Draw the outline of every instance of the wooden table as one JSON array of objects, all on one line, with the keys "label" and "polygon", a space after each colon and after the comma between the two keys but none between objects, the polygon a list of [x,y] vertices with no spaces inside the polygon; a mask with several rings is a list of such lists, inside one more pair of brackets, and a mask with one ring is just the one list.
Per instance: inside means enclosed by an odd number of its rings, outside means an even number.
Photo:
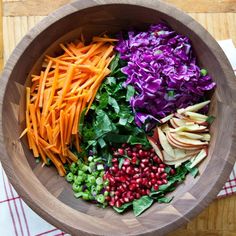
[{"label": "wooden table", "polygon": [[[1,30],[0,33],[0,70],[17,43],[24,35],[24,34],[46,15],[60,6],[71,1],[68,0],[59,0],[55,1],[45,0],[4,0],[0,2],[0,12],[1,16],[0,25]],[[232,38],[236,46],[236,0],[168,0],[165,2],[168,2],[187,12],[200,23],[218,40]],[[236,195],[221,199],[217,199],[197,217],[187,224],[188,225],[168,235],[171,236],[175,236],[179,235],[190,236],[200,235],[209,236],[216,236],[220,235],[225,236],[236,236]]]}]

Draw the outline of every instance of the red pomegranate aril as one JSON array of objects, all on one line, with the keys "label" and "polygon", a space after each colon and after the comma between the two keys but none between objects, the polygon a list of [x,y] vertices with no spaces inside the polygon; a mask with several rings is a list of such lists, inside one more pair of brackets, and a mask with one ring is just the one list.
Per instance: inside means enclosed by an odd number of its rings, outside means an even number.
[{"label": "red pomegranate aril", "polygon": [[124,199],[124,203],[125,201],[126,203],[130,201],[128,197],[125,197]]},{"label": "red pomegranate aril", "polygon": [[127,158],[126,158],[123,163],[124,166],[129,166],[130,164],[130,160]]},{"label": "red pomegranate aril", "polygon": [[140,193],[136,193],[135,196],[136,199],[139,199],[141,197]]},{"label": "red pomegranate aril", "polygon": [[115,191],[115,186],[112,186],[111,189],[111,191]]},{"label": "red pomegranate aril", "polygon": [[140,167],[143,169],[147,166],[142,162],[141,164],[140,162]]},{"label": "red pomegranate aril", "polygon": [[162,180],[158,180],[155,182],[159,185],[163,184],[162,183]]},{"label": "red pomegranate aril", "polygon": [[140,157],[143,157],[141,158],[145,157],[145,152],[144,151],[140,149],[138,153]]},{"label": "red pomegranate aril", "polygon": [[120,200],[117,200],[115,203],[115,205],[118,209],[121,205],[121,204]]},{"label": "red pomegranate aril", "polygon": [[126,166],[122,166],[121,170],[125,172],[126,170]]},{"label": "red pomegranate aril", "polygon": [[148,179],[147,178],[143,178],[142,181],[142,183],[145,187],[147,185],[148,181]]},{"label": "red pomegranate aril", "polygon": [[135,154],[138,150],[136,147],[133,147],[132,150]]},{"label": "red pomegranate aril", "polygon": [[140,174],[135,174],[134,176],[133,174],[133,179],[136,179],[140,177]]},{"label": "red pomegranate aril", "polygon": [[114,173],[118,172],[118,168],[114,166],[112,166],[111,169],[112,172]]},{"label": "red pomegranate aril", "polygon": [[137,178],[136,181],[137,184],[141,184],[142,183],[142,179],[141,178]]},{"label": "red pomegranate aril", "polygon": [[132,151],[128,150],[130,151],[127,151],[127,156],[132,157]]},{"label": "red pomegranate aril", "polygon": [[124,189],[127,189],[127,185],[128,184],[124,183],[122,185]]},{"label": "red pomegranate aril", "polygon": [[111,199],[111,197],[110,196],[106,196],[105,199],[105,200],[109,202]]},{"label": "red pomegranate aril", "polygon": [[141,144],[137,144],[134,146],[138,149],[142,149],[142,145]]},{"label": "red pomegranate aril", "polygon": [[136,183],[136,186],[135,184],[137,191],[139,189],[140,185],[141,184]]},{"label": "red pomegranate aril", "polygon": [[157,156],[153,156],[153,161],[156,163],[158,163],[158,157]]},{"label": "red pomegranate aril", "polygon": [[106,191],[110,192],[111,188],[109,185],[107,186],[106,187]]},{"label": "red pomegranate aril", "polygon": [[158,167],[156,166],[152,166],[152,171],[157,172],[158,171]]},{"label": "red pomegranate aril", "polygon": [[109,205],[113,207],[115,205],[115,201],[113,200],[112,199],[109,203]]},{"label": "red pomegranate aril", "polygon": [[115,193],[115,196],[120,196],[122,194],[121,191],[117,190]]},{"label": "red pomegranate aril", "polygon": [[130,184],[129,189],[132,191],[136,189],[136,185],[134,184]]},{"label": "red pomegranate aril", "polygon": [[153,187],[153,188],[156,192],[159,188],[158,184],[154,184]]},{"label": "red pomegranate aril", "polygon": [[116,158],[112,158],[112,163],[114,163],[118,162],[118,159]]},{"label": "red pomegranate aril", "polygon": [[144,189],[141,190],[141,195],[146,195],[146,190]]},{"label": "red pomegranate aril", "polygon": [[135,156],[133,156],[131,160],[131,162],[134,166],[137,162],[137,157]]},{"label": "red pomegranate aril", "polygon": [[158,171],[158,173],[160,173],[164,172],[164,168],[160,168],[159,166]]},{"label": "red pomegranate aril", "polygon": [[157,180],[153,178],[152,180],[151,178],[151,183],[152,185],[156,184]]},{"label": "red pomegranate aril", "polygon": [[127,147],[127,143],[123,143],[121,146],[123,147],[121,148],[126,148]]},{"label": "red pomegranate aril", "polygon": [[155,178],[155,175],[152,171],[150,174],[150,178]]},{"label": "red pomegranate aril", "polygon": [[160,178],[160,174],[157,172],[155,175],[156,179],[159,179]]},{"label": "red pomegranate aril", "polygon": [[162,182],[163,184],[167,184],[169,182],[165,179],[163,179]]},{"label": "red pomegranate aril", "polygon": [[140,172],[140,169],[137,167],[135,167],[134,170],[137,174],[138,173]]},{"label": "red pomegranate aril", "polygon": [[121,185],[117,188],[123,193],[125,191],[124,187]]},{"label": "red pomegranate aril", "polygon": [[162,175],[161,173],[161,178],[165,179],[167,177],[167,173],[163,173]]},{"label": "red pomegranate aril", "polygon": [[146,194],[149,195],[151,191],[149,190],[151,189],[146,189]]},{"label": "red pomegranate aril", "polygon": [[125,152],[124,153],[124,149],[120,148],[118,150],[119,155],[123,156]]},{"label": "red pomegranate aril", "polygon": [[131,195],[132,197],[133,193],[130,191],[127,192],[127,196],[129,199]]},{"label": "red pomegranate aril", "polygon": [[120,200],[121,204],[124,204],[124,202],[123,198],[118,199]]},{"label": "red pomegranate aril", "polygon": [[132,196],[134,195],[130,196],[130,201],[133,201],[134,200],[134,196]]},{"label": "red pomegranate aril", "polygon": [[147,184],[147,187],[150,188],[151,188],[152,184],[150,180]]},{"label": "red pomegranate aril", "polygon": [[145,167],[143,171],[145,172],[145,173],[150,171],[149,168],[150,167]]},{"label": "red pomegranate aril", "polygon": [[135,172],[134,171],[131,166],[128,166],[126,170],[126,173],[130,175],[131,175]]},{"label": "red pomegranate aril", "polygon": [[165,168],[166,165],[162,163],[163,164],[159,164],[160,169],[161,168]]},{"label": "red pomegranate aril", "polygon": [[171,175],[174,175],[175,174],[175,170],[173,169],[171,169],[170,172]]}]

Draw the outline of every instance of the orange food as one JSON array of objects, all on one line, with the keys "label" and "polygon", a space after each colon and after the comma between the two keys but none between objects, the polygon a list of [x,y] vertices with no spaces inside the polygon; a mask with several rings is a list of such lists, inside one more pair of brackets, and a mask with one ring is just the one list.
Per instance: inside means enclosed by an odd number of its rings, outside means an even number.
[{"label": "orange food", "polygon": [[77,43],[59,44],[64,51],[61,56],[57,57],[46,56],[43,65],[43,69],[39,75],[32,75],[31,86],[26,88],[26,128],[21,134],[20,138],[26,134],[28,139],[29,148],[33,151],[33,156],[38,157],[40,155],[44,164],[48,164],[47,158],[49,158],[58,170],[59,175],[64,176],[66,172],[63,165],[67,162],[69,163],[77,161],[77,157],[68,148],[73,144],[78,152],[81,150],[78,132],[78,124],[80,120],[81,114],[86,108],[88,111],[95,97],[97,91],[103,80],[110,72],[108,67],[113,57],[113,47],[112,42],[117,40],[106,37],[94,37],[91,45],[85,45],[83,39]]}]

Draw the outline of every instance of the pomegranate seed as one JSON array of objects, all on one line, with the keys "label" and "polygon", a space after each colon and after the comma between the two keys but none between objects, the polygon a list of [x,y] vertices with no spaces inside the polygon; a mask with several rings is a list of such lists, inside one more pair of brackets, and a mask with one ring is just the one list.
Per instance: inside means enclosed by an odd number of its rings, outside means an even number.
[{"label": "pomegranate seed", "polygon": [[138,153],[140,157],[145,157],[145,152],[144,151],[140,149]]},{"label": "pomegranate seed", "polygon": [[150,153],[149,157],[150,156],[152,159],[155,155],[155,153]]},{"label": "pomegranate seed", "polygon": [[155,175],[156,179],[159,179],[160,177],[159,173],[157,172]]},{"label": "pomegranate seed", "polygon": [[110,206],[114,206],[115,205],[115,201],[113,200],[112,199],[109,203]]},{"label": "pomegranate seed", "polygon": [[163,184],[167,184],[169,182],[165,179],[163,179],[162,182]]},{"label": "pomegranate seed", "polygon": [[151,178],[155,178],[155,174],[152,172],[151,171],[150,176]]},{"label": "pomegranate seed", "polygon": [[164,172],[164,168],[158,168],[158,173],[160,173]]},{"label": "pomegranate seed", "polygon": [[129,187],[129,188],[131,191],[135,190],[136,186],[135,184],[131,184]]},{"label": "pomegranate seed", "polygon": [[123,163],[124,166],[129,166],[130,164],[130,160],[127,158],[126,158]]},{"label": "pomegranate seed", "polygon": [[152,166],[152,171],[157,172],[158,171],[158,167],[156,166]]},{"label": "pomegranate seed", "polygon": [[110,192],[111,189],[110,186],[106,186],[106,191]]},{"label": "pomegranate seed", "polygon": [[115,205],[118,209],[121,205],[121,204],[120,200],[117,200],[115,204]]},{"label": "pomegranate seed", "polygon": [[132,196],[134,195],[130,196],[130,201],[133,201],[134,200],[134,196]]},{"label": "pomegranate seed", "polygon": [[116,158],[112,158],[112,163],[118,162],[118,159]]},{"label": "pomegranate seed", "polygon": [[165,179],[167,177],[167,173],[163,173],[161,176],[161,178]]},{"label": "pomegranate seed", "polygon": [[126,170],[126,173],[129,174],[133,174],[134,171],[133,170],[131,166],[128,166]]},{"label": "pomegranate seed", "polygon": [[170,172],[171,175],[174,175],[175,174],[175,170],[173,169],[171,169]]},{"label": "pomegranate seed", "polygon": [[147,187],[150,188],[151,188],[152,184],[150,180],[147,184]]},{"label": "pomegranate seed", "polygon": [[121,194],[121,193],[118,189],[115,193],[116,196],[120,196]]},{"label": "pomegranate seed", "polygon": [[132,184],[136,184],[136,179],[131,179],[130,183]]},{"label": "pomegranate seed", "polygon": [[122,166],[121,170],[125,172],[126,171],[126,167],[124,166]]},{"label": "pomegranate seed", "polygon": [[117,168],[118,168],[118,163],[114,163],[113,166]]},{"label": "pomegranate seed", "polygon": [[140,163],[140,167],[143,169],[147,166],[143,163]]},{"label": "pomegranate seed", "polygon": [[127,156],[131,157],[132,156],[132,152],[130,151],[131,150],[127,151]]},{"label": "pomegranate seed", "polygon": [[151,179],[151,183],[152,185],[156,184],[157,180],[156,182],[156,179]]},{"label": "pomegranate seed", "polygon": [[127,185],[128,184],[124,183],[122,185],[124,189],[127,189]]},{"label": "pomegranate seed", "polygon": [[126,142],[125,144],[124,142],[122,145],[123,148],[126,148],[127,146]]},{"label": "pomegranate seed", "polygon": [[124,200],[124,202],[129,202],[130,201],[128,197],[125,197]]},{"label": "pomegranate seed", "polygon": [[139,189],[140,186],[137,182],[135,186],[137,190],[138,189]]},{"label": "pomegranate seed", "polygon": [[135,167],[134,170],[137,174],[138,173],[140,172],[140,169],[137,167]]},{"label": "pomegranate seed", "polygon": [[149,195],[151,191],[149,190],[151,189],[147,189],[146,192],[147,195]]},{"label": "pomegranate seed", "polygon": [[165,168],[166,165],[162,163],[163,164],[159,164],[160,169],[161,168]]},{"label": "pomegranate seed", "polygon": [[162,183],[162,181],[160,180],[158,180],[156,181],[157,185],[161,185]]},{"label": "pomegranate seed", "polygon": [[153,161],[156,163],[158,163],[158,159],[160,159],[156,156],[153,156]]},{"label": "pomegranate seed", "polygon": [[135,174],[133,177],[133,179],[136,179],[140,177],[140,174]]},{"label": "pomegranate seed", "polygon": [[106,198],[106,202],[107,200],[108,202],[112,199],[111,198],[110,196],[106,196],[105,200]]},{"label": "pomegranate seed", "polygon": [[119,148],[118,151],[119,155],[123,156],[124,154],[124,149]]},{"label": "pomegranate seed", "polygon": [[141,184],[142,183],[142,179],[141,178],[137,178],[136,181],[137,184]]},{"label": "pomegranate seed", "polygon": [[131,163],[135,165],[137,162],[137,157],[135,156],[133,156],[131,160]]},{"label": "pomegranate seed", "polygon": [[141,190],[141,195],[146,195],[146,190],[144,189]]},{"label": "pomegranate seed", "polygon": [[114,173],[118,172],[118,168],[114,166],[113,166],[110,168],[113,173]]},{"label": "pomegranate seed", "polygon": [[119,196],[115,195],[114,198],[115,201],[119,200]]},{"label": "pomegranate seed", "polygon": [[136,193],[135,196],[136,199],[138,199],[142,196],[138,193]]},{"label": "pomegranate seed", "polygon": [[133,147],[132,150],[135,154],[138,150],[136,147]]},{"label": "pomegranate seed", "polygon": [[158,184],[154,184],[153,188],[156,192],[159,188]]},{"label": "pomegranate seed", "polygon": [[133,195],[131,191],[128,191],[127,193],[127,197],[129,198],[131,198],[129,197]]},{"label": "pomegranate seed", "polygon": [[123,185],[119,186],[119,190],[122,192],[126,191],[125,190],[123,186],[121,186]]},{"label": "pomegranate seed", "polygon": [[141,144],[137,144],[134,146],[138,149],[142,149],[142,145]]},{"label": "pomegranate seed", "polygon": [[121,204],[124,204],[124,202],[123,198],[118,199],[120,200]]},{"label": "pomegranate seed", "polygon": [[142,184],[145,186],[146,184],[147,186],[148,180],[147,178],[143,178],[142,180]]},{"label": "pomegranate seed", "polygon": [[151,153],[155,153],[155,151],[152,147],[150,150]]}]

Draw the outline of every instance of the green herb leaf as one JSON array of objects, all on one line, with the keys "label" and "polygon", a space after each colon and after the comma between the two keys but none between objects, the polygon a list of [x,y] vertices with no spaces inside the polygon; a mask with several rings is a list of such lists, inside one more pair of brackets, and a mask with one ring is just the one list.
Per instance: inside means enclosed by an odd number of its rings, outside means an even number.
[{"label": "green herb leaf", "polygon": [[213,116],[208,116],[208,118],[206,120],[207,123],[212,124],[215,119],[215,117]]},{"label": "green herb leaf", "polygon": [[119,54],[116,54],[116,55],[113,59],[110,64],[111,75],[114,74],[114,73],[117,68],[119,64],[119,56],[120,58]]},{"label": "green herb leaf", "polygon": [[122,116],[119,120],[119,124],[125,126],[127,124],[128,120],[127,118],[122,118]]},{"label": "green herb leaf", "polygon": [[108,101],[109,105],[111,105],[117,114],[118,112],[119,114],[120,108],[116,100],[113,98],[109,96]]},{"label": "green herb leaf", "polygon": [[154,200],[148,196],[143,196],[137,200],[134,200],[133,203],[133,211],[135,216],[138,216],[146,210],[152,205]]},{"label": "green herb leaf", "polygon": [[131,202],[129,202],[122,205],[122,206],[118,208],[114,206],[113,208],[116,212],[121,213],[123,212],[134,203]]},{"label": "green herb leaf", "polygon": [[200,73],[202,76],[206,76],[208,73],[206,69],[202,69],[201,68]]},{"label": "green herb leaf", "polygon": [[106,143],[103,138],[99,138],[98,141],[99,144],[101,148],[104,148],[106,145]]},{"label": "green herb leaf", "polygon": [[173,90],[169,90],[171,91],[168,91],[168,96],[170,97],[174,97],[175,93]]},{"label": "green herb leaf", "polygon": [[135,92],[135,90],[133,86],[129,85],[127,86],[126,101],[130,101],[130,98],[134,96]]},{"label": "green herb leaf", "polygon": [[162,203],[169,203],[173,200],[173,196],[171,197],[162,197],[157,199],[157,202]]},{"label": "green herb leaf", "polygon": [[105,83],[110,85],[111,87],[112,84],[116,84],[116,78],[114,77],[107,77]]},{"label": "green herb leaf", "polygon": [[192,163],[191,161],[190,161],[186,163],[185,166],[189,172],[194,178],[198,175],[199,171],[197,167],[190,168],[190,167]]},{"label": "green herb leaf", "polygon": [[171,167],[167,166],[165,167],[165,171],[168,175],[170,173]]},{"label": "green herb leaf", "polygon": [[118,168],[121,169],[124,162],[124,158],[120,158],[119,161]]}]

